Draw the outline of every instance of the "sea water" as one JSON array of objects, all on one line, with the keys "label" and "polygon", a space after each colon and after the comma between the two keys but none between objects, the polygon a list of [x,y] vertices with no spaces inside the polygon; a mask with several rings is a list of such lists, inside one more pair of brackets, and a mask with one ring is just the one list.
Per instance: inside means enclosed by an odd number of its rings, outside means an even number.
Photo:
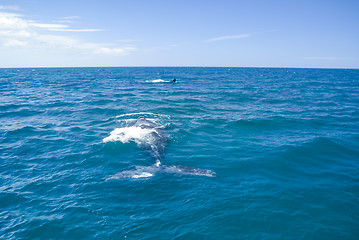
[{"label": "sea water", "polygon": [[[359,70],[321,69],[233,68],[184,68],[74,68],[0,69],[0,238],[5,239],[322,239],[359,239]],[[149,127],[135,123],[140,119],[149,120]]]}]

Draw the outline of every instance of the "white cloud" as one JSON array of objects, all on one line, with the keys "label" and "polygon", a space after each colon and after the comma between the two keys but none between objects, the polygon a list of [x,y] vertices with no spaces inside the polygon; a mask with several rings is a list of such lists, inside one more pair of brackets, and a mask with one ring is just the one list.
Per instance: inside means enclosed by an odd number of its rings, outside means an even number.
[{"label": "white cloud", "polygon": [[33,22],[31,23],[30,24],[30,25],[38,28],[49,29],[61,29],[69,27],[67,25],[59,24],[49,24],[41,23]]},{"label": "white cloud", "polygon": [[230,35],[222,36],[214,38],[212,38],[205,41],[207,42],[214,42],[226,40],[241,39],[247,38],[252,36],[252,34],[240,34],[238,35]]},{"label": "white cloud", "polygon": [[16,30],[21,29],[25,29],[29,27],[29,23],[28,23],[20,18],[22,16],[14,13],[0,12],[0,29]]},{"label": "white cloud", "polygon": [[[62,24],[58,24],[44,23],[27,19],[22,15],[14,13],[4,12],[0,12],[0,46],[10,49],[15,47],[18,48],[20,47],[30,49],[44,49],[58,51],[67,50],[88,55],[90,54],[105,55],[126,55],[136,50],[136,48],[132,46],[118,47],[111,47],[107,44],[93,43],[89,42],[70,36],[64,35],[67,32],[94,32],[101,31],[101,29],[71,29],[68,25]],[[66,17],[66,19],[77,19],[77,16],[72,16],[70,17]],[[54,31],[58,32],[58,34],[50,34]]]}]

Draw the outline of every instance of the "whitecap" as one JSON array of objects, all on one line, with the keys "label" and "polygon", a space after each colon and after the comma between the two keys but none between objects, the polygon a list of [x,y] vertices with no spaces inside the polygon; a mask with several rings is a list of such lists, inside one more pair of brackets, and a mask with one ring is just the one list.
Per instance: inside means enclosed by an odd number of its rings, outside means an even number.
[{"label": "whitecap", "polygon": [[146,80],[146,82],[151,83],[166,83],[171,81],[160,79],[155,79],[153,80]]}]

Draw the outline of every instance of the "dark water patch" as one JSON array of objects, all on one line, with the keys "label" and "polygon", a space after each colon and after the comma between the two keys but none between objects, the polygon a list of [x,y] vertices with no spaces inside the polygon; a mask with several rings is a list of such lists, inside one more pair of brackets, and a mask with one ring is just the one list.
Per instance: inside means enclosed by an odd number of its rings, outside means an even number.
[{"label": "dark water patch", "polygon": [[256,129],[261,130],[273,130],[277,129],[286,130],[310,129],[316,129],[326,127],[328,127],[328,123],[321,119],[301,119],[281,117],[272,117],[274,118],[247,119],[243,119],[232,122],[228,124],[229,126],[246,130]]},{"label": "dark water patch", "polygon": [[340,185],[347,182],[354,181],[357,179],[353,161],[358,156],[359,152],[355,150],[347,148],[346,146],[327,138],[317,138],[300,146],[293,146],[283,147],[284,152],[279,152],[265,159],[256,162],[256,171],[261,172],[268,177],[282,181],[286,181],[288,185],[291,183],[297,185],[307,184],[311,185],[324,184],[328,184],[335,181],[335,185]]},{"label": "dark water patch", "polygon": [[18,205],[23,204],[28,201],[28,198],[25,197],[18,193],[2,191],[0,194],[0,208],[15,208],[14,205],[15,202],[17,206]]}]

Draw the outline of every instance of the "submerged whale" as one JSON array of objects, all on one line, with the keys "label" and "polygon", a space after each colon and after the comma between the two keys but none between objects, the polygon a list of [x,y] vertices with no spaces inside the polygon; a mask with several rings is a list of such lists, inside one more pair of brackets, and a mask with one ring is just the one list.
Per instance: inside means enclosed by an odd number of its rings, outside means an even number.
[{"label": "submerged whale", "polygon": [[121,172],[112,176],[107,179],[132,178],[150,177],[159,172],[180,174],[183,175],[194,175],[214,177],[215,173],[209,170],[186,167],[185,166],[163,165],[161,161],[163,155],[168,142],[168,137],[164,130],[164,126],[159,125],[155,120],[145,118],[141,116],[134,120],[133,119],[126,121],[126,126],[121,128],[117,128],[111,132],[109,136],[103,139],[104,143],[113,141],[114,142],[119,141],[123,143],[134,142],[141,148],[149,152],[155,160],[155,164],[148,166],[135,166],[135,169]]},{"label": "submerged whale", "polygon": [[130,127],[139,128],[138,131],[142,133],[142,137],[139,139],[138,144],[141,147],[149,151],[156,159],[156,163],[157,165],[161,164],[160,159],[164,152],[165,148],[167,144],[167,137],[164,131],[163,127],[157,124],[153,121],[147,119],[143,117],[139,117],[134,123],[129,125]]}]

